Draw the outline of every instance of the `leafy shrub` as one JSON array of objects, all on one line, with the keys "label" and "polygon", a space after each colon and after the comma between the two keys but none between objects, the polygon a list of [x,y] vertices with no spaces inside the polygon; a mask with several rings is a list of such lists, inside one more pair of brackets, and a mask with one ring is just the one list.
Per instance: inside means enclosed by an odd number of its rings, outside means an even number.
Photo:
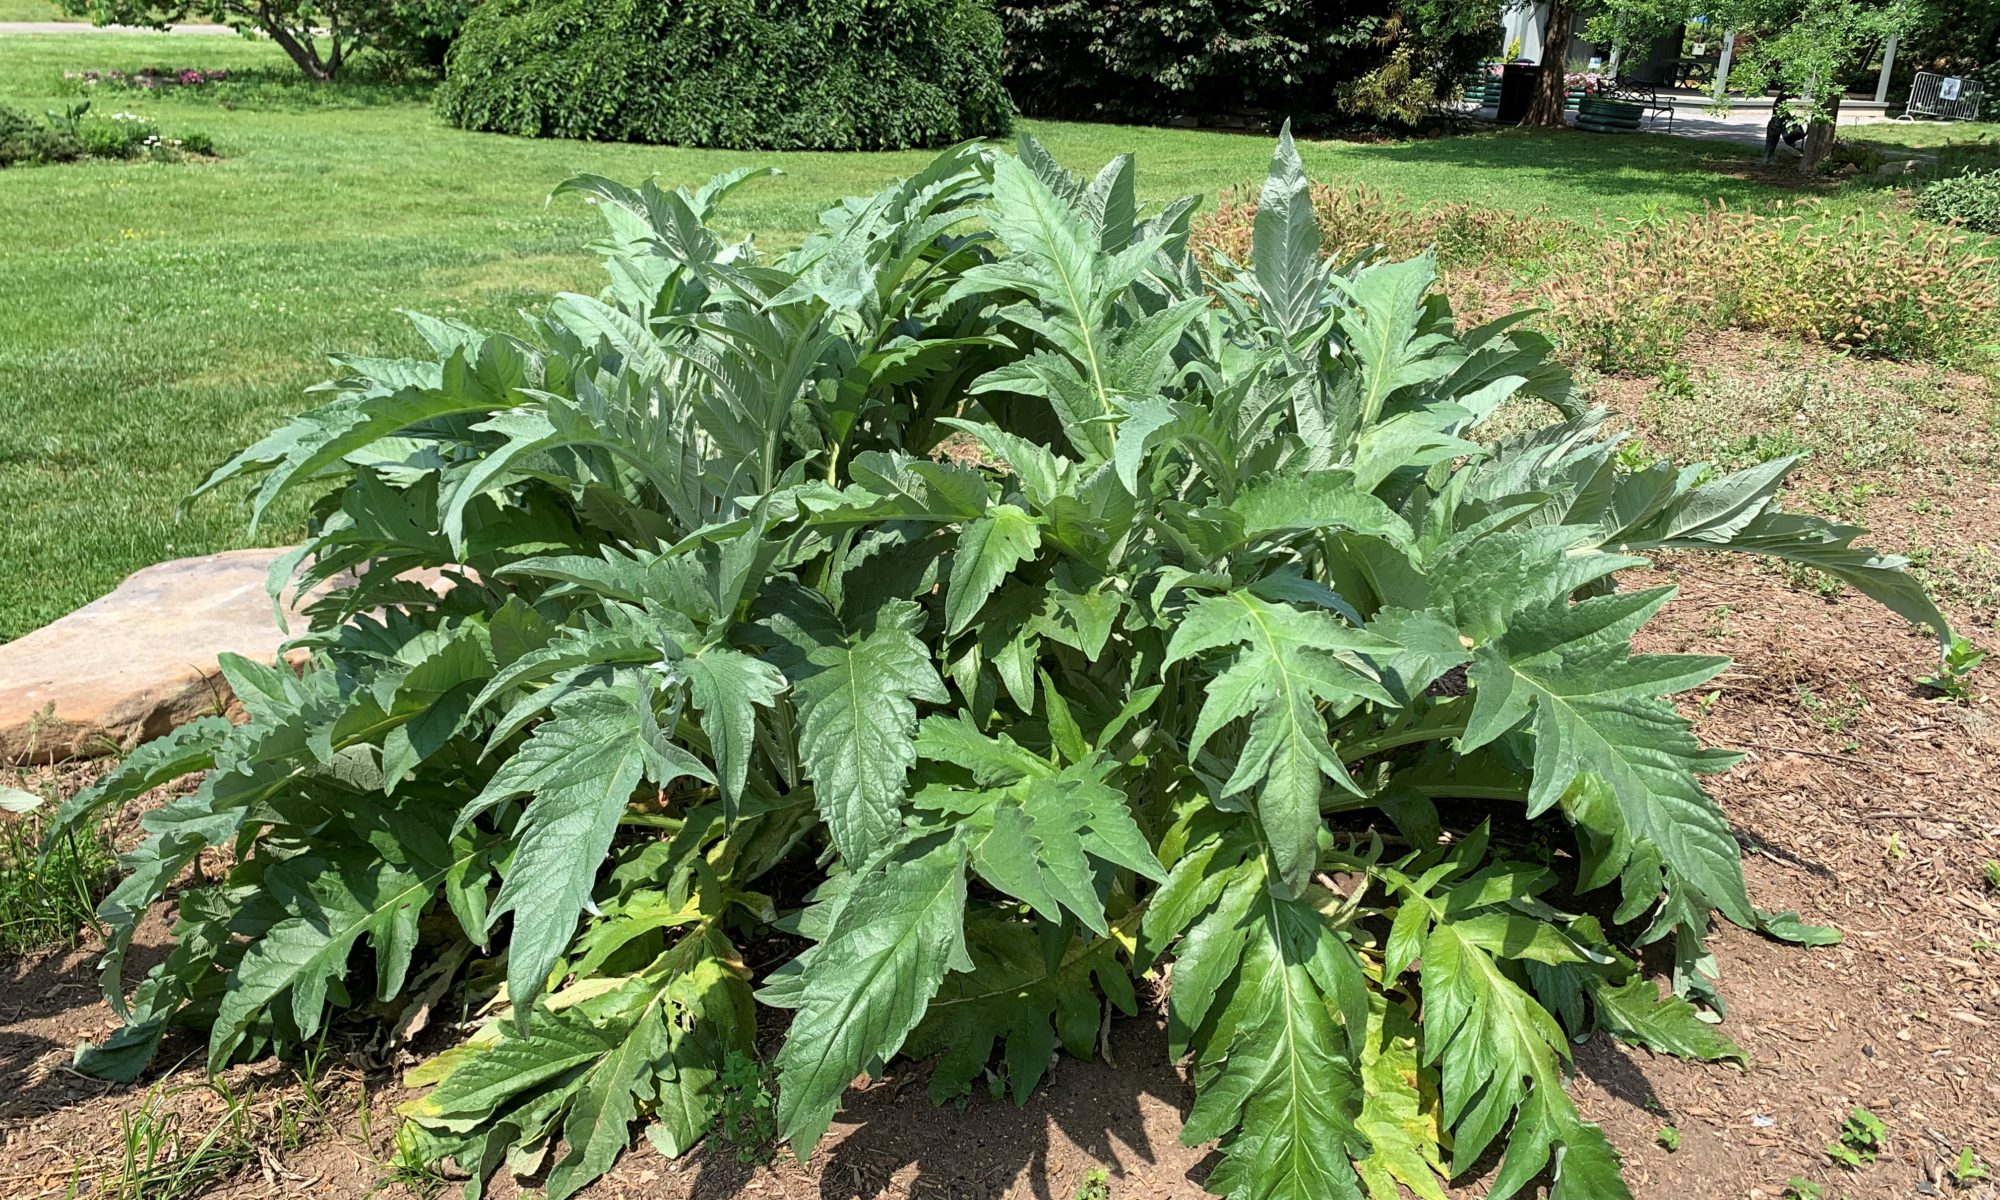
[{"label": "leafy shrub", "polygon": [[[224,661],[249,723],[203,720],[146,747],[60,815],[74,829],[159,780],[207,767],[200,790],[149,813],[127,877],[107,899],[107,989],[128,1023],[78,1062],[109,1078],[136,1075],[174,1025],[206,1030],[210,1066],[299,1046],[340,1010],[439,995],[460,971],[482,1018],[466,1043],[415,1070],[405,1153],[488,1177],[504,1162],[545,1173],[556,1200],[606,1171],[642,1119],[654,1147],[679,1155],[750,1091],[758,1003],[793,1011],[776,1061],[776,1131],[801,1154],[821,1140],[849,1082],[901,1053],[936,1057],[933,1097],[963,1096],[987,1069],[1021,1101],[1056,1047],[1092,1054],[1107,1005],[1133,1011],[1133,976],[1171,956],[1170,1049],[1195,1054],[1197,1094],[1183,1137],[1222,1142],[1210,1187],[1231,1195],[1429,1194],[1504,1143],[1495,1198],[1554,1168],[1556,1198],[1626,1196],[1613,1151],[1562,1091],[1569,1039],[1596,1029],[1702,1060],[1741,1057],[1691,1002],[1718,1003],[1703,942],[1711,914],[1795,940],[1826,935],[1753,906],[1726,817],[1697,782],[1735,759],[1699,746],[1667,696],[1717,675],[1725,659],[1631,654],[1629,640],[1673,590],[1616,591],[1614,575],[1660,549],[1736,549],[1814,566],[1942,633],[1944,622],[1898,561],[1851,545],[1859,531],[1779,509],[1786,460],[1738,474],[1621,465],[1597,411],[1578,411],[1546,341],[1505,321],[1458,331],[1426,257],[1328,266],[1297,154],[1284,137],[1261,199],[1249,266],[1205,274],[1187,244],[1188,199],[1142,215],[1128,157],[1084,181],[1025,140],[1018,157],[954,148],[913,178],[833,209],[803,248],[768,263],[708,225],[742,170],[692,192],[574,179],[609,220],[607,292],[560,297],[519,337],[418,317],[428,358],[344,358],[324,404],[245,450],[203,486],[255,478],[254,514],[295,488],[323,492],[296,584],[351,580],[314,605],[305,672]],[[120,968],[138,920],[209,846],[235,851],[225,877],[180,892],[174,950],[125,999]],[[1496,445],[1470,439],[1503,406],[1533,409],[1545,422]],[[1664,940],[1677,994],[1661,995],[1632,955]],[[794,956],[753,980],[745,946]],[[409,577],[444,570],[442,595]]]},{"label": "leafy shrub", "polygon": [[889,149],[939,145],[1005,131],[1013,110],[999,79],[999,29],[986,0],[757,0],[640,2],[636,0],[490,0],[472,14],[451,53],[436,107],[447,121],[465,128],[526,135],[732,148]]},{"label": "leafy shrub", "polygon": [[73,122],[72,129],[84,153],[93,158],[129,159],[140,157],[159,139],[158,127],[150,120],[140,115],[122,111],[111,114],[108,118],[87,117]]},{"label": "leafy shrub", "polygon": [[0,167],[44,165],[75,160],[83,154],[82,148],[67,131],[48,121],[32,117],[8,106],[0,105]]},{"label": "leafy shrub", "polygon": [[216,151],[211,137],[198,131],[179,139],[165,137],[152,121],[136,114],[120,112],[105,118],[89,116],[89,101],[73,105],[63,113],[50,112],[41,121],[0,105],[0,167],[43,165],[89,158],[128,160],[180,161],[186,152],[212,156]]},{"label": "leafy shrub", "polygon": [[1924,186],[1913,209],[1917,216],[1935,221],[1953,223],[1983,233],[2000,233],[2000,170],[1971,173],[1938,180]]},{"label": "leafy shrub", "polygon": [[1211,121],[1246,112],[1282,112],[1315,119],[1342,115],[1406,123],[1417,118],[1486,52],[1499,23],[1492,8],[1455,0],[1369,0],[1360,4],[1295,4],[1290,0],[1172,0],[1158,4],[1097,4],[1091,0],[999,0],[1000,19],[1006,28],[1008,86],[1024,110],[1052,116],[1138,120],[1193,119]]},{"label": "leafy shrub", "polygon": [[1414,120],[1488,50],[1498,31],[1495,9],[1458,0],[1376,0],[1336,5],[1300,4],[1287,0],[1187,0],[1112,5],[1090,0],[998,0],[1005,31],[1008,87],[1025,111],[1042,115],[1147,120],[1190,118],[1209,122],[1236,114],[1277,112],[1317,118],[1345,115],[1396,121]]},{"label": "leafy shrub", "polygon": [[[1609,233],[1538,213],[1518,214],[1435,200],[1412,209],[1404,199],[1358,185],[1313,185],[1312,198],[1337,255],[1380,245],[1404,255],[1435,245],[1441,262],[1459,269],[1450,280],[1454,293],[1479,300],[1478,308],[1542,305],[1568,356],[1605,371],[1655,371],[1673,361],[1688,338],[1706,330],[1732,328],[1798,336],[1889,358],[1953,361],[2000,335],[2000,269],[1973,244],[1922,222],[1855,213],[1833,222],[1806,206],[1775,215],[1722,208],[1636,222]],[[1256,218],[1256,204],[1229,196],[1194,229],[1199,245],[1240,258]]]}]

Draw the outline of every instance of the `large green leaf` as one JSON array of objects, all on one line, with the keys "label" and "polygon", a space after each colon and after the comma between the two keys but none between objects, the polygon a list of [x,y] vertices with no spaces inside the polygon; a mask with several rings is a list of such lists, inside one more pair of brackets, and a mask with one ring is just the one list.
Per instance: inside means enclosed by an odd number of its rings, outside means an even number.
[{"label": "large green leaf", "polygon": [[777,1060],[779,1075],[778,1121],[781,1135],[802,1158],[821,1139],[848,1084],[866,1069],[893,1056],[920,1020],[948,970],[972,970],[964,938],[966,849],[960,840],[945,836],[917,844],[881,858],[862,870],[825,934],[805,964],[803,991],[795,998],[797,1011]]},{"label": "large green leaf", "polygon": [[509,940],[508,989],[519,1021],[525,1021],[552,968],[573,937],[579,912],[585,907],[621,816],[642,779],[663,787],[682,776],[715,782],[703,764],[661,737],[650,691],[642,686],[590,690],[560,703],[458,817],[461,826],[497,805],[524,794],[532,797],[522,814],[517,834],[519,842],[489,920],[514,913]]},{"label": "large green leaf", "polygon": [[1365,699],[1392,702],[1358,652],[1383,648],[1383,643],[1327,613],[1307,611],[1240,591],[1198,600],[1185,614],[1167,650],[1168,664],[1221,647],[1239,647],[1227,667],[1210,684],[1186,752],[1194,759],[1219,728],[1238,719],[1250,718],[1249,733],[1223,791],[1226,796],[1257,787],[1257,809],[1281,883],[1295,896],[1302,890],[1316,857],[1323,779],[1352,791],[1358,790],[1328,740],[1327,722]]},{"label": "large green leaf", "polygon": [[1180,1136],[1190,1146],[1219,1136],[1224,1159],[1208,1180],[1209,1189],[1232,1200],[1361,1198],[1360,1181],[1349,1159],[1362,1148],[1355,1126],[1361,1090],[1349,1044],[1363,1041],[1367,1012],[1361,964],[1315,909],[1265,892],[1255,900],[1243,931],[1241,957],[1229,994],[1197,1059],[1197,1098]]},{"label": "large green leaf", "polygon": [[1715,657],[1630,655],[1631,634],[1671,598],[1671,588],[1557,604],[1520,617],[1503,637],[1478,648],[1469,674],[1475,703],[1461,744],[1467,751],[1486,744],[1531,716],[1534,757],[1528,811],[1531,818],[1559,803],[1580,804],[1587,790],[1571,787],[1586,773],[1607,787],[1616,804],[1576,809],[1580,822],[1610,820],[1609,828],[1591,828],[1615,844],[1604,867],[1615,873],[1639,847],[1656,848],[1668,865],[1740,924],[1754,921],[1743,881],[1739,851],[1724,815],[1696,781],[1695,773],[1714,770],[1716,761],[1696,743],[1688,725],[1661,695],[1697,686],[1725,668],[1727,660]]},{"label": "large green leaf", "polygon": [[893,841],[902,824],[907,772],[915,757],[916,701],[944,704],[949,698],[918,634],[923,620],[919,606],[905,600],[892,601],[848,624],[819,594],[793,589],[779,593],[762,625],[776,641],[774,659],[790,683],[802,719],[797,747],[836,848],[850,861],[859,863]]}]

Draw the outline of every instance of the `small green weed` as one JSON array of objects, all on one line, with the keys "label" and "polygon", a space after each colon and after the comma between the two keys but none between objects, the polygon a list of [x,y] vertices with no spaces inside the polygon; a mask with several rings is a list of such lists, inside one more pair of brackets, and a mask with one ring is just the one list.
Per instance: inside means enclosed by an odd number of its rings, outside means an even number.
[{"label": "small green weed", "polygon": [[1989,890],[2000,891],[2000,860],[1988,860],[1983,866],[1983,874],[1986,885]]},{"label": "small green weed", "polygon": [[1107,1170],[1101,1167],[1095,1167],[1087,1171],[1074,1192],[1073,1200],[1110,1200],[1111,1195]]},{"label": "small green weed", "polygon": [[1826,1145],[1825,1152],[1833,1162],[1851,1170],[1875,1161],[1883,1147],[1886,1128],[1883,1122],[1867,1109],[1856,1105],[1851,1111],[1841,1129],[1837,1140]]},{"label": "small green weed", "polygon": [[[257,1126],[245,1099],[221,1079],[210,1079],[198,1084],[150,1092],[138,1110],[120,1118],[120,1157],[116,1177],[98,1180],[98,1194],[121,1200],[178,1200],[199,1194],[213,1184],[255,1161]],[[164,1101],[202,1088],[211,1091],[222,1103],[223,1112],[205,1132],[194,1136],[182,1112],[165,1107]]]},{"label": "small green weed", "polygon": [[1840,700],[1831,700],[1820,696],[1807,686],[1799,686],[1795,692],[1800,706],[1818,727],[1828,734],[1839,735],[1849,730],[1867,708],[1866,700],[1855,689],[1849,688],[1847,698]]},{"label": "small green weed", "polygon": [[1938,673],[1918,679],[1919,685],[1935,691],[1940,699],[1959,704],[1969,703],[1972,698],[1969,676],[1983,661],[1985,653],[1962,636],[1954,636],[1945,651]]},{"label": "small green weed", "polygon": [[1674,1125],[1665,1125],[1659,1130],[1656,1136],[1659,1145],[1670,1153],[1678,1152],[1682,1139],[1679,1130]]},{"label": "small green weed", "polygon": [[1824,1200],[1827,1190],[1825,1185],[1794,1176],[1788,1180],[1783,1194],[1783,1200]]},{"label": "small green weed", "polygon": [[50,946],[73,945],[79,932],[95,925],[94,909],[116,866],[111,848],[98,833],[64,835],[42,852],[43,819],[38,811],[0,816],[0,952],[17,955]]},{"label": "small green weed", "polygon": [[434,1165],[427,1161],[414,1125],[406,1124],[399,1128],[396,1137],[396,1153],[388,1159],[377,1164],[382,1173],[378,1188],[392,1184],[403,1188],[422,1200],[436,1200],[450,1184],[450,1180]]},{"label": "small green weed", "polygon": [[722,1132],[724,1140],[734,1147],[738,1161],[745,1164],[763,1164],[772,1160],[778,1131],[768,1068],[756,1058],[732,1050],[725,1059],[721,1079],[723,1089]]},{"label": "small green weed", "polygon": [[1992,1178],[1992,1170],[1980,1158],[1970,1146],[1962,1147],[1955,1163],[1950,1171],[1952,1182],[1956,1188],[1966,1188],[1975,1183]]}]

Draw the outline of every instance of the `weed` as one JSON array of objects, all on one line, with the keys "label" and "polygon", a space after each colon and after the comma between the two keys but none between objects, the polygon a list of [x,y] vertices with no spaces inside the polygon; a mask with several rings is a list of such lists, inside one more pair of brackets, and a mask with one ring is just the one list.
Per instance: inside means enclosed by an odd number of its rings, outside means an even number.
[{"label": "weed", "polygon": [[[139,1109],[120,1118],[120,1158],[115,1178],[98,1180],[97,1193],[120,1200],[178,1200],[195,1195],[256,1160],[256,1125],[245,1099],[219,1077],[197,1084],[149,1092]],[[165,1103],[181,1095],[207,1089],[222,1103],[222,1114],[198,1137],[191,1133],[185,1114]]]},{"label": "weed", "polygon": [[1980,1158],[1970,1146],[1964,1146],[1961,1150],[1950,1172],[1954,1187],[1965,1188],[1992,1177],[1992,1170]]},{"label": "weed", "polygon": [[381,1183],[401,1186],[422,1200],[435,1200],[449,1185],[450,1181],[435,1164],[429,1162],[415,1126],[406,1124],[399,1129],[396,1136],[396,1153],[386,1161],[377,1163],[382,1172]]},{"label": "weed", "polygon": [[1681,1135],[1677,1127],[1670,1125],[1662,1126],[1655,1137],[1660,1145],[1670,1153],[1677,1152],[1681,1145]]},{"label": "weed", "polygon": [[1824,1149],[1832,1162],[1852,1170],[1876,1160],[1883,1147],[1886,1128],[1883,1122],[1867,1109],[1856,1105],[1850,1112],[1839,1133],[1838,1139],[1827,1144]]},{"label": "weed", "polygon": [[94,909],[116,866],[110,845],[95,830],[61,834],[42,852],[43,817],[36,811],[15,817],[0,816],[0,952],[16,955],[54,945],[74,945],[79,932],[95,925]]},{"label": "weed", "polygon": [[1094,1167],[1087,1171],[1074,1192],[1073,1200],[1110,1200],[1111,1195],[1107,1170],[1101,1167]]},{"label": "weed", "polygon": [[1783,1200],[1824,1200],[1828,1191],[1825,1185],[1794,1176],[1788,1180],[1783,1195]]},{"label": "weed", "polygon": [[1717,605],[1710,610],[1708,622],[1704,629],[1704,635],[1710,639],[1719,640],[1730,637],[1733,632],[1728,623],[1731,612],[1729,605]]},{"label": "weed", "polygon": [[1972,698],[1969,676],[1985,658],[1985,652],[1977,648],[1962,636],[1954,636],[1946,649],[1938,673],[1918,679],[1919,685],[1935,691],[1940,699],[1959,704],[1969,703]]},{"label": "weed", "polygon": [[1984,864],[1983,873],[1985,882],[1988,890],[2000,891],[2000,861],[1989,860]]},{"label": "weed", "polygon": [[722,1137],[734,1147],[738,1161],[745,1164],[761,1164],[771,1162],[778,1133],[769,1068],[756,1058],[732,1050],[726,1057],[721,1075],[722,1093]]},{"label": "weed", "polygon": [[1866,701],[1859,692],[1850,687],[1845,700],[1833,701],[1820,697],[1810,687],[1801,685],[1797,689],[1796,694],[1800,706],[1818,727],[1828,734],[1839,735],[1849,730],[1868,707]]}]

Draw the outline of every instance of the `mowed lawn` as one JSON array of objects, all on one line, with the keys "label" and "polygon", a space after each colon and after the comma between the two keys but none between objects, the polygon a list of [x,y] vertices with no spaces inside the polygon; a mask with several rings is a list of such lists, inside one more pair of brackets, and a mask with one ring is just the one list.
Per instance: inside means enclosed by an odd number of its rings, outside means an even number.
[{"label": "mowed lawn", "polygon": [[[684,184],[741,163],[773,163],[786,173],[738,193],[726,220],[772,249],[797,244],[829,202],[916,169],[927,154],[734,153],[522,139],[452,131],[432,117],[422,88],[376,85],[315,89],[289,83],[284,60],[270,45],[226,37],[83,33],[0,37],[0,101],[36,113],[75,101],[62,72],[148,66],[236,69],[240,80],[210,93],[172,95],[101,89],[91,96],[95,112],[134,111],[159,121],[169,137],[195,128],[214,136],[224,160],[198,164],[100,164],[0,171],[0,641],[21,635],[106,591],[131,570],[159,560],[292,537],[300,514],[294,508],[251,538],[238,495],[207,500],[178,517],[176,505],[213,465],[297,408],[334,351],[395,352],[416,349],[398,308],[505,324],[555,290],[597,290],[598,268],[584,248],[598,221],[576,198],[547,199],[553,186],[576,171]],[[1409,195],[1616,219],[1694,208],[1718,200],[1745,206],[1779,194],[1738,169],[1749,152],[1660,137],[1613,139],[1503,131],[1411,143],[1307,145],[1304,158],[1316,178],[1356,180]],[[1136,152],[1146,198],[1215,193],[1262,173],[1270,148],[1265,136],[1036,122],[1026,126],[1075,168],[1092,169],[1122,150]]]}]

